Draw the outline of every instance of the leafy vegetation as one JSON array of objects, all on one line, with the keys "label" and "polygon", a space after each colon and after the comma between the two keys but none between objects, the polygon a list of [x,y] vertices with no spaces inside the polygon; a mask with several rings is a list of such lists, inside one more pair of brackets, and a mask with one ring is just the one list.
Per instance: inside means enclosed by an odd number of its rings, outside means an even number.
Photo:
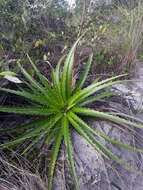
[{"label": "leafy vegetation", "polygon": [[[93,61],[94,59],[94,70],[98,74],[112,74],[112,70],[115,74],[124,73],[134,61],[138,55],[138,51],[142,51],[142,1],[132,3],[118,3],[121,1],[115,1],[115,6],[112,5],[106,6],[103,2],[99,7],[90,1],[85,1],[77,0],[75,6],[70,9],[66,0],[58,0],[46,1],[42,0],[38,2],[29,0],[19,1],[5,0],[7,1],[1,1],[0,22],[1,31],[0,32],[0,51],[2,62],[4,63],[2,67],[0,67],[1,71],[5,71],[5,65],[12,65],[14,73],[19,71],[15,63],[19,58],[25,65],[25,53],[28,53],[36,63],[37,65],[41,62],[49,61],[54,65],[59,59],[62,53],[67,51],[68,47],[70,47],[77,38],[77,36],[88,30],[82,41],[80,48],[84,47],[84,45],[92,47],[94,51]],[[6,68],[7,71],[10,67]]]},{"label": "leafy vegetation", "polygon": [[[78,177],[76,174],[76,170],[73,151],[72,138],[72,131],[73,129],[98,151],[102,155],[107,159],[111,159],[127,167],[126,163],[118,157],[102,144],[98,137],[105,139],[106,141],[131,151],[143,152],[143,150],[117,141],[109,137],[104,133],[92,128],[84,121],[84,117],[92,117],[112,122],[125,127],[125,128],[129,126],[132,131],[136,128],[143,128],[143,123],[137,123],[135,119],[131,121],[129,116],[123,117],[118,116],[118,113],[113,114],[90,108],[89,104],[106,97],[111,96],[110,92],[104,90],[119,82],[122,75],[106,79],[107,80],[97,81],[97,80],[88,86],[84,86],[91,65],[93,54],[90,55],[84,71],[81,75],[77,82],[72,82],[75,81],[73,73],[74,56],[78,42],[79,43],[80,37],[75,43],[66,57],[63,65],[63,59],[60,60],[55,69],[52,69],[51,81],[42,75],[28,55],[28,58],[36,74],[34,78],[19,64],[19,66],[24,77],[23,82],[26,86],[24,87],[19,86],[19,90],[15,90],[6,88],[0,88],[1,91],[11,93],[24,98],[28,101],[27,105],[23,105],[22,107],[14,106],[0,106],[0,111],[10,113],[26,115],[32,116],[32,121],[26,124],[19,126],[15,126],[17,131],[23,129],[23,133],[15,136],[13,140],[0,145],[1,148],[10,148],[30,139],[33,141],[23,150],[22,154],[24,154],[36,144],[43,139],[45,144],[52,146],[52,152],[49,167],[48,180],[48,190],[52,189],[53,180],[56,163],[60,151],[61,145],[64,141],[66,148],[70,170],[75,184],[75,189],[79,189]],[[6,131],[4,130],[1,129],[1,133]],[[14,128],[10,130],[16,130]]]}]

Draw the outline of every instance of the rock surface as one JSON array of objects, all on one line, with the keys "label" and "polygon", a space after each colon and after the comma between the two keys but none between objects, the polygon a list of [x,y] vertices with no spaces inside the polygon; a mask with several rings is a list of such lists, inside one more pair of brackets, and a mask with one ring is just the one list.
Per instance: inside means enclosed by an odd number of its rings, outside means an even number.
[{"label": "rock surface", "polygon": [[[112,150],[112,152],[121,158],[127,161],[127,163],[134,167],[134,171],[128,171],[118,164],[112,161],[108,161],[103,159],[101,155],[100,155],[83,139],[77,134],[73,132],[73,138],[75,155],[77,166],[77,171],[79,178],[80,182],[81,190],[143,190],[143,176],[137,171],[143,171],[143,154],[134,152],[130,152],[121,148],[112,145],[102,140],[102,143]],[[120,102],[111,102],[109,103],[112,108],[127,114],[134,115],[140,119],[143,119],[143,112],[142,114],[143,106],[142,102],[143,96],[143,66],[142,62],[137,64],[135,78],[134,76],[133,81],[120,84],[113,87],[113,90],[116,91],[124,97],[127,101],[126,106]],[[119,130],[114,124],[114,126],[106,122],[100,121],[96,121],[90,120],[89,122],[92,127],[97,129],[107,134],[107,135],[124,143],[132,145],[134,144],[142,148],[143,146],[143,142],[137,140],[131,133],[125,131]],[[138,130],[139,134],[143,137],[143,131]],[[59,186],[54,190],[63,190]]]}]

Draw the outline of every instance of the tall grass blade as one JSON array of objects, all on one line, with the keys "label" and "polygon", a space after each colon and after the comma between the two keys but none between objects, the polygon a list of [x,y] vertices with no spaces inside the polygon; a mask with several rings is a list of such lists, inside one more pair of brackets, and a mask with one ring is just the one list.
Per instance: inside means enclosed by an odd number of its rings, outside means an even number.
[{"label": "tall grass blade", "polygon": [[69,130],[69,123],[66,117],[64,117],[62,123],[63,129],[64,139],[67,151],[69,164],[71,171],[72,176],[75,184],[75,189],[77,190],[81,189],[79,187],[78,177],[77,177],[75,165],[73,155],[73,149],[71,140],[71,136]]},{"label": "tall grass blade", "polygon": [[81,89],[83,86],[87,78],[89,71],[91,67],[93,56],[93,55],[92,53],[89,57],[88,62],[86,64],[84,72],[82,73],[80,78],[77,83],[75,91]]},{"label": "tall grass blade", "polygon": [[117,116],[112,115],[107,113],[97,111],[87,108],[80,107],[78,108],[74,108],[73,111],[77,113],[81,113],[80,114],[94,117],[107,120],[111,121],[120,125],[124,125],[124,124],[134,127],[139,128],[143,128],[143,125],[142,124],[138,124],[134,122],[129,121],[125,119],[121,118]]},{"label": "tall grass blade", "polygon": [[62,141],[63,133],[60,131],[57,135],[57,136],[54,143],[52,151],[52,155],[49,168],[49,175],[48,186],[48,190],[52,190],[53,180],[55,168],[58,155],[58,154],[60,150],[61,143]]}]

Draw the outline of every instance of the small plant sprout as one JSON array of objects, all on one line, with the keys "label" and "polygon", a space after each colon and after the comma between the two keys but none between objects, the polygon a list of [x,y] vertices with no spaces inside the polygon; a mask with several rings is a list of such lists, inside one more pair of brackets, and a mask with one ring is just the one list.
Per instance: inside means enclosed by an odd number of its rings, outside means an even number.
[{"label": "small plant sprout", "polygon": [[[124,75],[117,76],[100,81],[95,81],[91,84],[85,87],[85,82],[89,72],[91,65],[93,55],[91,54],[89,57],[84,70],[73,86],[73,73],[74,55],[77,46],[80,40],[80,37],[72,47],[65,59],[60,60],[55,69],[51,68],[52,72],[51,81],[44,76],[43,76],[29,57],[29,60],[35,72],[36,77],[32,78],[28,72],[19,64],[20,69],[24,76],[22,81],[26,85],[22,88],[21,84],[18,90],[4,88],[0,88],[1,91],[7,92],[18,96],[23,97],[27,100],[28,104],[23,106],[0,106],[0,112],[19,114],[32,116],[33,120],[28,123],[13,127],[13,130],[23,130],[24,132],[19,136],[15,136],[13,140],[4,143],[0,145],[1,148],[11,148],[30,139],[31,141],[29,146],[24,149],[24,153],[25,153],[41,140],[41,136],[44,140],[44,143],[52,145],[48,177],[48,190],[51,190],[53,185],[53,181],[56,164],[62,143],[64,143],[66,148],[68,161],[70,169],[76,190],[80,190],[78,177],[76,173],[76,168],[74,158],[71,134],[73,130],[75,131],[97,150],[100,154],[108,159],[111,159],[121,164],[125,163],[101,143],[98,137],[105,139],[106,141],[131,151],[143,152],[142,150],[120,142],[109,137],[103,132],[94,129],[85,122],[84,116],[86,116],[102,120],[107,120],[121,126],[127,127],[133,130],[136,128],[143,128],[143,124],[133,119],[115,114],[92,109],[92,108],[88,105],[111,95],[112,94],[104,90],[119,82],[119,79]],[[4,132],[1,128],[1,132]]]}]

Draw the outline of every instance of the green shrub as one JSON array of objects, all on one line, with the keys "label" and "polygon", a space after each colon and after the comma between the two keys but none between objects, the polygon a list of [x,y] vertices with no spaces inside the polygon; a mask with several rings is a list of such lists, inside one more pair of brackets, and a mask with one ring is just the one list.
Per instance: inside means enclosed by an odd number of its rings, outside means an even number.
[{"label": "green shrub", "polygon": [[[52,151],[49,169],[49,173],[48,190],[52,189],[53,178],[57,159],[63,140],[66,146],[69,165],[75,185],[75,189],[79,189],[79,185],[73,155],[73,149],[71,135],[73,129],[78,133],[102,155],[107,159],[111,159],[123,165],[124,161],[119,158],[101,143],[98,137],[105,139],[106,141],[131,151],[143,152],[142,150],[117,141],[109,137],[104,133],[92,128],[84,121],[83,116],[89,117],[93,117],[109,121],[128,128],[134,131],[134,128],[143,128],[142,124],[138,124],[136,120],[132,121],[130,120],[130,116],[124,115],[127,119],[118,116],[118,113],[109,113],[95,110],[89,107],[88,105],[106,97],[111,96],[111,93],[103,90],[121,81],[117,81],[121,76],[112,77],[102,81],[96,81],[86,87],[83,86],[87,77],[91,64],[93,54],[90,55],[84,71],[81,75],[80,79],[76,82],[73,76],[73,71],[74,55],[78,43],[80,39],[78,39],[68,54],[64,61],[64,65],[62,67],[63,57],[54,69],[52,69],[52,77],[51,81],[41,74],[29,57],[29,59],[32,66],[36,73],[36,77],[32,78],[24,68],[19,63],[19,66],[24,76],[23,82],[25,83],[26,87],[22,87],[18,90],[4,88],[0,88],[0,90],[6,92],[14,94],[24,98],[30,102],[22,107],[12,106],[0,106],[0,111],[3,112],[19,114],[32,116],[32,121],[26,124],[20,125],[10,130],[25,130],[20,136],[15,136],[15,139],[0,145],[1,148],[9,148],[28,140],[31,139],[31,144],[25,148],[23,154],[25,153],[42,139],[44,139],[44,143],[52,146]],[[1,132],[5,132],[3,131],[1,128]]]}]

